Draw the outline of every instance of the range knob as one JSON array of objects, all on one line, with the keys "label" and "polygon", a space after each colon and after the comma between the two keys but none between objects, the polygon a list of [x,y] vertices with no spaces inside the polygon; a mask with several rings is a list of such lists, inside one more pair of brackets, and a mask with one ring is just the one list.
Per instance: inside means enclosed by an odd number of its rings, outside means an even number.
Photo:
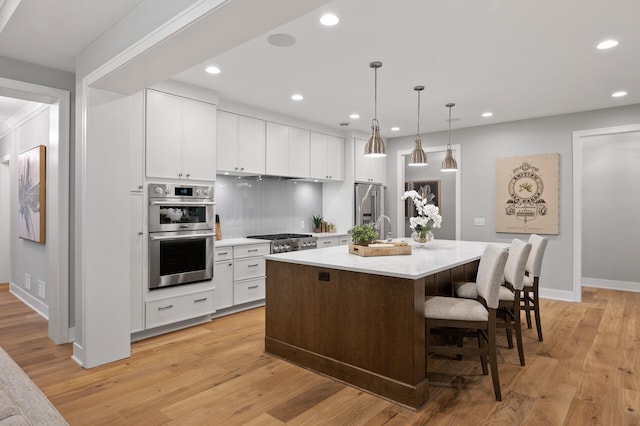
[{"label": "range knob", "polygon": [[286,244],[285,246],[284,244],[284,249],[287,251],[291,251],[291,246],[290,244]]},{"label": "range knob", "polygon": [[201,189],[197,189],[196,192],[197,195],[200,196],[202,195],[202,191]]},{"label": "range knob", "polygon": [[208,196],[208,189],[203,189],[202,191],[202,195],[204,196]]},{"label": "range knob", "polygon": [[163,194],[164,192],[163,188],[161,187],[156,187],[155,190],[156,193],[159,194]]},{"label": "range knob", "polygon": [[276,253],[280,251],[280,246],[276,245],[274,245],[273,248],[274,253]]}]

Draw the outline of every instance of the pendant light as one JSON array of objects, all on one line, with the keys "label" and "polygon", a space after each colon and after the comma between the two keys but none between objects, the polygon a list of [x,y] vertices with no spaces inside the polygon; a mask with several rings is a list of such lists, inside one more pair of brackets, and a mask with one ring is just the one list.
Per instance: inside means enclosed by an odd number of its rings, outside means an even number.
[{"label": "pendant light", "polygon": [[372,121],[372,133],[365,147],[364,155],[368,157],[382,157],[386,156],[386,151],[384,142],[380,135],[379,127],[379,123],[377,119],[377,69],[381,67],[382,63],[378,61],[374,61],[369,64],[374,70],[374,117]]},{"label": "pendant light", "polygon": [[451,139],[451,110],[455,105],[455,103],[447,103],[446,106],[449,110],[449,120],[448,141],[446,154],[444,159],[442,162],[441,171],[446,172],[456,172],[458,169],[457,162],[453,157],[451,145],[450,143]]},{"label": "pendant light", "polygon": [[408,165],[411,166],[424,166],[428,165],[427,155],[423,149],[421,143],[419,122],[420,124],[420,92],[424,90],[424,86],[415,86],[414,89],[418,95],[417,120],[417,130],[415,142],[415,147],[411,153]]}]

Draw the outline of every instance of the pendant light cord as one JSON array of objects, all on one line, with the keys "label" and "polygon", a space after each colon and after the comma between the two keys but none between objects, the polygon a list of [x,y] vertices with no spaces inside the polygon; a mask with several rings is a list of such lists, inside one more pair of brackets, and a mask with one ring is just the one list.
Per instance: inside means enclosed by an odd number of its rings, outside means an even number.
[{"label": "pendant light cord", "polygon": [[377,124],[378,123],[377,116],[377,68],[374,68],[374,120]]},{"label": "pendant light cord", "polygon": [[450,141],[451,137],[451,114],[452,106],[449,106],[449,110],[448,131],[448,149],[451,149]]},{"label": "pendant light cord", "polygon": [[419,138],[420,132],[420,90],[417,90],[418,94],[418,98],[417,117],[417,132],[416,137]]}]

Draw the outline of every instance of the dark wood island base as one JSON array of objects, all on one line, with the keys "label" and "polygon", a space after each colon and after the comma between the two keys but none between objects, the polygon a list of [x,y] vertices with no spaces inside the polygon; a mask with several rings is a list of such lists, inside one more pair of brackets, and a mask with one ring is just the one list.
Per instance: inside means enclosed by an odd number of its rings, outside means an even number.
[{"label": "dark wood island base", "polygon": [[426,377],[425,330],[423,310],[425,294],[448,292],[452,276],[459,280],[474,274],[474,265],[466,265],[418,279],[407,279],[277,261],[267,259],[265,352],[326,375],[413,409],[419,408],[428,398],[428,381]]}]

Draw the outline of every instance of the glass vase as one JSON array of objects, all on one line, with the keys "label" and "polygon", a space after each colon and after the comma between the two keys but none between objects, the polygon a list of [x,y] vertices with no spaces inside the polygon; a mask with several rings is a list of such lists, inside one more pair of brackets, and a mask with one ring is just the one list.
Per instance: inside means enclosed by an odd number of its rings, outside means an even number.
[{"label": "glass vase", "polygon": [[425,244],[434,239],[434,235],[432,233],[430,229],[428,230],[424,229],[420,231],[416,231],[412,232],[411,237],[415,242],[419,243],[421,247]]}]

